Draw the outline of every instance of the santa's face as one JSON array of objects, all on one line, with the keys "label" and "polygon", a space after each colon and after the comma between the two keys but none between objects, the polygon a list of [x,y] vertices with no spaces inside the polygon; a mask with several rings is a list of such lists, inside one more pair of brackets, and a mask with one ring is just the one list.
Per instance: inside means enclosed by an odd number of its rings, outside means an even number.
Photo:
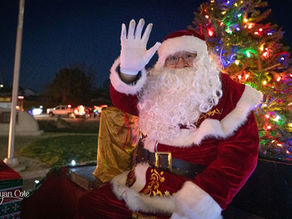
[{"label": "santa's face", "polygon": [[[199,62],[207,60],[200,59],[196,59],[195,55],[188,57],[186,53],[176,54],[178,56],[170,63],[166,60],[164,67],[153,68],[147,77],[147,81],[139,97],[139,102],[138,106],[139,112],[139,125],[142,132],[152,139],[161,142],[165,142],[166,138],[170,140],[178,135],[182,126],[192,129],[197,129],[194,125],[198,120],[201,113],[210,110],[213,106],[217,104],[220,97],[217,95],[219,90],[221,93],[221,83],[219,77],[219,71],[210,65]],[[193,60],[188,66],[188,58]],[[184,61],[184,65],[179,63]]]},{"label": "santa's face", "polygon": [[172,55],[170,55],[166,58],[164,66],[168,68],[180,68],[193,67],[194,61],[197,56],[197,54],[198,53],[194,52],[180,51],[182,52],[178,52]]}]

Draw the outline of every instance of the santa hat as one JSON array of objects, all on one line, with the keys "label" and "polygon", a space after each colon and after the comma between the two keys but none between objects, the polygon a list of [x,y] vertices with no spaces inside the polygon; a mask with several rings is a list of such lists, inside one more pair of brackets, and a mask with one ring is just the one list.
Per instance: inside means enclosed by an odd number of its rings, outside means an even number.
[{"label": "santa hat", "polygon": [[202,57],[204,55],[208,54],[207,47],[204,37],[194,32],[187,30],[183,30],[172,33],[165,38],[160,47],[158,50],[158,60],[156,64],[156,66],[160,67],[164,66],[165,61],[168,56],[176,53],[177,52],[183,51],[192,52],[197,52],[198,57]]}]

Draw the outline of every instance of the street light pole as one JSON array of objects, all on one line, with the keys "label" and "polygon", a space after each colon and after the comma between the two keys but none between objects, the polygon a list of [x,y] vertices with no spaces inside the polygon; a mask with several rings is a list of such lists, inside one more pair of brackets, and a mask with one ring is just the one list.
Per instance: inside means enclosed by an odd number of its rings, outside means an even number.
[{"label": "street light pole", "polygon": [[14,147],[15,131],[16,109],[18,93],[19,79],[20,66],[21,58],[22,38],[23,26],[23,22],[24,8],[25,0],[20,0],[19,3],[19,10],[18,21],[17,34],[16,41],[15,58],[14,67],[13,80],[12,95],[11,108],[10,121],[9,132],[8,153],[8,157],[4,159],[4,162],[9,165],[9,166],[14,167],[18,165],[18,161],[17,158],[14,158]]}]

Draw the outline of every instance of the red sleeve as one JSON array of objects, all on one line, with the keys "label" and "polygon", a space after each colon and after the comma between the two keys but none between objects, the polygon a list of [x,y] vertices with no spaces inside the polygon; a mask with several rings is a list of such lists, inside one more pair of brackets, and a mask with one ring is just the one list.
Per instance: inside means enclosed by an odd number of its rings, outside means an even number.
[{"label": "red sleeve", "polygon": [[110,95],[113,105],[123,111],[131,114],[134,115],[138,116],[138,111],[137,106],[138,100],[137,95],[129,95],[122,93],[118,92],[111,84],[110,87]]},{"label": "red sleeve", "polygon": [[221,207],[223,210],[231,202],[233,198],[239,191],[252,173],[256,166],[258,157],[259,143],[258,131],[256,121],[252,112],[248,118],[248,120],[245,125],[240,128],[235,134],[227,139],[219,141],[217,159],[210,164],[206,170],[205,170],[195,178],[194,182],[211,196]]},{"label": "red sleeve", "polygon": [[[195,178],[194,183],[196,184],[205,191],[220,205],[222,209],[225,209],[242,187],[252,173],[256,166],[257,162],[259,147],[259,140],[257,124],[252,110],[249,114],[245,123],[235,131],[233,135],[225,139],[219,140],[216,159],[200,174]],[[236,107],[236,104],[241,96],[244,89],[244,85],[235,82],[226,75],[222,75],[223,95],[224,100],[223,101],[225,108],[222,117],[226,116],[230,112],[232,108]]]}]

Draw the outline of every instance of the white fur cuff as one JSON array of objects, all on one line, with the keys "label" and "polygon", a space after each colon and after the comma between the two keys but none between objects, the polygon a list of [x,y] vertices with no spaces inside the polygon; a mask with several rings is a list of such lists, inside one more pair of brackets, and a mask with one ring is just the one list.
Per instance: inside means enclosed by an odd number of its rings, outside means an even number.
[{"label": "white fur cuff", "polygon": [[221,213],[222,209],[214,199],[207,193],[194,183],[187,181],[180,190],[176,193],[174,197],[175,201],[175,210],[171,218],[172,219],[184,218],[187,219],[213,219],[222,218]]},{"label": "white fur cuff", "polygon": [[156,212],[172,214],[174,207],[174,202],[172,196],[166,197],[159,197],[161,196],[152,197],[139,193],[139,192],[144,186],[146,182],[145,174],[149,166],[148,164],[139,164],[135,169],[135,175],[137,179],[133,186],[129,187],[125,186],[128,173],[127,171],[119,175],[114,177],[111,181],[113,187],[113,191],[117,198],[125,201],[128,208],[133,211],[142,211],[152,213],[158,213]]},{"label": "white fur cuff", "polygon": [[128,84],[122,81],[117,70],[118,67],[120,63],[120,58],[117,58],[111,68],[110,73],[110,79],[111,83],[113,86],[117,91],[129,95],[127,94],[133,95],[137,94],[141,89],[143,86],[146,80],[146,70],[144,69],[141,70],[142,74],[138,81],[136,81],[136,84],[132,85],[133,84]]}]

